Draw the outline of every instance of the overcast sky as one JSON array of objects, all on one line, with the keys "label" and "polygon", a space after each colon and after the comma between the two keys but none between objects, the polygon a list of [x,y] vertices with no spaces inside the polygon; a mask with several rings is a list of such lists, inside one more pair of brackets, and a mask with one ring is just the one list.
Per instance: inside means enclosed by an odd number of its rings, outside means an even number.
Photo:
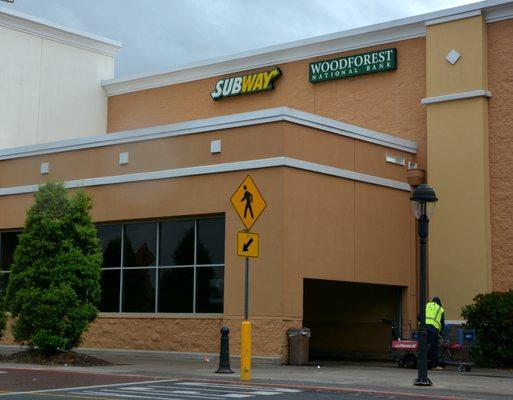
[{"label": "overcast sky", "polygon": [[1,2],[0,6],[36,16],[58,24],[120,41],[123,45],[116,58],[116,77],[122,77],[129,75],[162,71],[175,66],[243,51],[373,24],[475,2],[471,0],[15,0],[14,4]]}]

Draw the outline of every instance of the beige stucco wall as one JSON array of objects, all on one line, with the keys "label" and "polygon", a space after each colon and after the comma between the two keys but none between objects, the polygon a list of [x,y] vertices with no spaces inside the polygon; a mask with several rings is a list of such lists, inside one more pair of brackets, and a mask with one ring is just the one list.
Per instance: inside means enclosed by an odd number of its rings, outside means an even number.
[{"label": "beige stucco wall", "polygon": [[493,289],[501,291],[513,289],[513,214],[513,120],[511,116],[511,106],[513,102],[513,77],[509,67],[513,61],[513,56],[511,50],[513,46],[513,20],[507,20],[499,22],[488,24],[488,56],[489,86],[492,96],[489,102],[489,151],[490,173],[491,230],[493,273]]},{"label": "beige stucco wall", "polygon": [[[226,98],[216,102],[210,98],[210,93],[219,77],[206,79],[109,97],[108,131],[112,132],[243,112],[275,107],[284,106],[322,115],[338,120],[417,141],[419,146],[418,161],[421,166],[425,166],[425,109],[419,102],[425,95],[425,38],[413,39],[295,62],[278,64],[284,74],[275,83],[275,89],[264,93]],[[392,47],[396,47],[398,51],[398,70],[312,84],[308,80],[308,62]]]},{"label": "beige stucco wall", "polygon": [[[429,296],[440,296],[446,310],[446,319],[459,320],[462,306],[471,303],[475,294],[491,290],[491,266],[488,157],[488,98],[471,98],[427,105],[427,134],[428,164],[427,173],[428,183],[434,188],[439,199],[431,223],[429,241]],[[437,96],[487,88],[486,25],[482,16],[427,26],[427,96]],[[457,49],[462,58],[453,66],[444,59],[451,49]]]}]

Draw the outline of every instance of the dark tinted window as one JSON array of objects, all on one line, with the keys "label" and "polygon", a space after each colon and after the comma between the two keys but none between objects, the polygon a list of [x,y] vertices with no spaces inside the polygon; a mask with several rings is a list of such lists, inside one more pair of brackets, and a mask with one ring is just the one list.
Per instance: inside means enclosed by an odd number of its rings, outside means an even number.
[{"label": "dark tinted window", "polygon": [[178,220],[176,221],[172,221],[162,222],[160,225],[160,252],[159,265],[163,266],[180,265],[193,265],[194,261],[194,220]]},{"label": "dark tinted window", "polygon": [[135,224],[129,224],[125,226],[124,261],[124,267],[151,266],[155,265],[156,259],[156,247],[157,227],[157,223],[139,223]]},{"label": "dark tinted window", "polygon": [[102,273],[102,282],[101,280],[102,291],[100,307],[100,312],[119,312],[120,279],[121,270],[103,270]]},{"label": "dark tinted window", "polygon": [[0,235],[0,266],[3,271],[8,271],[13,260],[13,255],[16,247],[18,243],[19,232],[2,232]]},{"label": "dark tinted window", "polygon": [[100,239],[103,252],[103,267],[121,267],[121,243],[122,225],[105,225],[103,226],[97,226],[97,233],[99,239]]},{"label": "dark tinted window", "polygon": [[123,270],[123,301],[122,312],[155,312],[155,269],[134,269],[132,270]]},{"label": "dark tinted window", "polygon": [[10,274],[8,273],[0,273],[0,297],[1,297],[5,294],[9,278]]},{"label": "dark tinted window", "polygon": [[182,268],[159,269],[159,299],[158,312],[189,313],[193,313],[193,291],[194,269],[193,267]]},{"label": "dark tinted window", "polygon": [[224,267],[201,267],[196,270],[197,281],[196,286],[196,312],[201,313],[222,313],[223,311],[224,274]]},{"label": "dark tinted window", "polygon": [[224,225],[224,218],[210,218],[206,219],[200,219],[197,223],[198,227],[197,238],[198,241],[197,246],[197,264],[220,264],[224,263],[224,236],[225,232]]}]

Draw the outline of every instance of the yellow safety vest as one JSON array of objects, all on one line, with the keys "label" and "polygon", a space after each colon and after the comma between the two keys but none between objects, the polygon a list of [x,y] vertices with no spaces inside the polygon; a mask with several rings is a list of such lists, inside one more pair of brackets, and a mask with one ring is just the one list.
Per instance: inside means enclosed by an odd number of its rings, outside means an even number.
[{"label": "yellow safety vest", "polygon": [[426,304],[426,325],[430,325],[434,326],[439,332],[441,329],[441,321],[443,313],[444,313],[444,309],[436,303],[434,302],[430,302]]}]

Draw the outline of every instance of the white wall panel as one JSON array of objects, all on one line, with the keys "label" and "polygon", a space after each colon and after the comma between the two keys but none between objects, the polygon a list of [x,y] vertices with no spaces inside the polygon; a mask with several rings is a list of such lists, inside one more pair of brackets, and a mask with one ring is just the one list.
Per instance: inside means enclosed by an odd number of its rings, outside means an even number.
[{"label": "white wall panel", "polygon": [[107,108],[107,96],[101,85],[101,80],[114,78],[114,55],[120,44],[105,39],[90,36],[82,33],[70,31],[31,17],[1,10],[0,18],[0,149],[23,146],[65,139],[106,134]]},{"label": "white wall panel", "polygon": [[42,38],[6,28],[0,27],[0,148],[14,147],[37,142],[40,75],[41,53]]},{"label": "white wall panel", "polygon": [[112,57],[45,39],[42,45],[42,59],[39,128],[39,142],[45,142],[106,133],[107,97],[101,86],[101,80],[106,79],[113,76],[114,64]]}]

